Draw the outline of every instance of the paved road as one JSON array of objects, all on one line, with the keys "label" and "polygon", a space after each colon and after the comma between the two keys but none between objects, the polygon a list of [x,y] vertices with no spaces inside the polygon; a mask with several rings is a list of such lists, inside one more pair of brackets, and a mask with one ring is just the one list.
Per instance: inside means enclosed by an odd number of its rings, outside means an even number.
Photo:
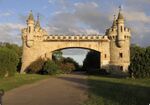
[{"label": "paved road", "polygon": [[49,79],[43,80],[33,84],[29,85],[25,85],[21,87],[17,88],[7,92],[3,98],[3,101],[4,105],[79,105],[84,102],[87,98],[87,85],[86,80],[87,76],[79,74],[71,74],[67,75],[63,75],[59,77],[50,77]]}]

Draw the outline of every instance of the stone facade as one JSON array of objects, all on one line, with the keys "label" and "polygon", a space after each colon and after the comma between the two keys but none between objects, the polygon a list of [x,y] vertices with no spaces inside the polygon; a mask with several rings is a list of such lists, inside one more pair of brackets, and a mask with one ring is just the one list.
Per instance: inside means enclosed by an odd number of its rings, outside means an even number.
[{"label": "stone facade", "polygon": [[101,68],[116,70],[127,71],[130,63],[130,39],[131,35],[130,33],[130,29],[125,27],[124,24],[124,18],[121,12],[122,11],[119,11],[118,18],[114,18],[112,26],[108,29],[106,30],[106,34],[102,36],[103,35],[48,35],[48,33],[42,28],[41,28],[39,19],[39,17],[35,23],[34,17],[31,12],[27,20],[27,28],[22,29],[22,39],[23,47],[22,64],[21,73],[25,72],[28,67],[31,63],[35,61],[39,58],[46,59],[52,59],[52,55],[53,51],[59,50],[67,48],[81,48],[94,50],[100,52],[101,56],[100,58],[100,62]]}]

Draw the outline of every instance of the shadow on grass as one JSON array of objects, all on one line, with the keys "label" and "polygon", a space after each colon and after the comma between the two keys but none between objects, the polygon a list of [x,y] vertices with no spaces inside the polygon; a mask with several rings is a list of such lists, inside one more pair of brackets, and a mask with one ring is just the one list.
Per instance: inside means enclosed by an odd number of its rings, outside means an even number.
[{"label": "shadow on grass", "polygon": [[[149,105],[150,103],[150,87],[147,87],[135,85],[130,84],[118,83],[111,82],[107,80],[96,79],[92,79],[92,78],[88,80],[88,85],[91,87],[89,88],[91,96],[90,97],[92,101],[94,100],[96,104],[93,104],[91,103],[87,105]],[[81,78],[69,77],[61,77],[59,78],[67,81],[74,82],[79,84],[83,84],[83,80]],[[92,96],[96,97],[96,99],[92,99]],[[97,102],[99,101],[102,101],[102,103]]]}]

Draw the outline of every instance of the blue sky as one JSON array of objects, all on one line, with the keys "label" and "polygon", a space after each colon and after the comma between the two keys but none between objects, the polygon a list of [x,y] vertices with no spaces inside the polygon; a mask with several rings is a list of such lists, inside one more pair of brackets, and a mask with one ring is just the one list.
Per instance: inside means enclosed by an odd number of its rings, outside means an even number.
[{"label": "blue sky", "polygon": [[[104,35],[106,28],[108,28],[112,25],[113,15],[118,13],[118,8],[121,4],[123,8],[123,12],[125,19],[127,27],[130,27],[132,30],[132,43],[135,43],[141,46],[149,46],[150,44],[150,40],[149,42],[150,36],[150,0],[0,0],[0,41],[5,42],[9,42],[14,43],[21,44],[21,40],[20,29],[24,27],[26,27],[26,19],[31,9],[36,18],[37,13],[39,13],[42,26],[47,30],[49,34],[90,34],[97,33],[103,35]],[[82,51],[81,54],[83,54]]]}]

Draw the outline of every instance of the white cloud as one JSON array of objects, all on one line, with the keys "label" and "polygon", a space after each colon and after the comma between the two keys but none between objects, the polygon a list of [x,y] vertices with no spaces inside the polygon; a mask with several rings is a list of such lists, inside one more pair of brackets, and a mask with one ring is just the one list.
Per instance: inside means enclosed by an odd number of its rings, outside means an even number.
[{"label": "white cloud", "polygon": [[150,16],[146,15],[145,12],[134,11],[130,10],[132,11],[127,11],[124,13],[127,20],[131,22],[137,22],[150,23]]},{"label": "white cloud", "polygon": [[10,12],[0,12],[0,17],[12,16],[11,15],[13,14]]},{"label": "white cloud", "polygon": [[8,42],[20,44],[21,42],[21,36],[20,33],[21,35],[20,31],[22,27],[23,29],[24,25],[16,23],[3,23],[5,24],[0,24],[0,41],[3,42]]}]

